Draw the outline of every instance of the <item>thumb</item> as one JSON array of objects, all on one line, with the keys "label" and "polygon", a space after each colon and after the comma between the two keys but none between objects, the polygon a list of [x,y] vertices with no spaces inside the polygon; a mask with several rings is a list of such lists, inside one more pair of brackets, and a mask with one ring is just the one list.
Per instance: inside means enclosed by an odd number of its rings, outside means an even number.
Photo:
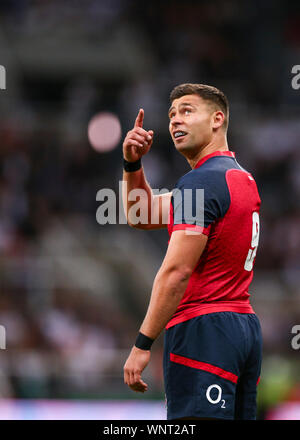
[{"label": "thumb", "polygon": [[138,114],[136,118],[134,126],[137,127],[143,127],[144,111],[143,109],[140,109]]}]

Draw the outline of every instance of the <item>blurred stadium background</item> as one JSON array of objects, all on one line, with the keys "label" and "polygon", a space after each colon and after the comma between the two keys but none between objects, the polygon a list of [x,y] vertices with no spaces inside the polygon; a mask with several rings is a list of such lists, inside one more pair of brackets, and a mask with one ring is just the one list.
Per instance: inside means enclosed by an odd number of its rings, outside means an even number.
[{"label": "blurred stadium background", "polygon": [[122,139],[112,150],[100,153],[91,148],[87,132],[88,122],[99,112],[111,112],[120,120],[123,137],[132,124],[139,108],[145,108],[145,128],[155,130],[155,141],[150,154],[143,161],[152,188],[172,188],[179,177],[188,170],[187,162],[175,151],[168,133],[168,95],[174,85],[184,82],[200,82],[215,85],[226,92],[231,105],[229,144],[241,164],[255,175],[262,198],[261,237],[252,289],[252,303],[261,320],[264,338],[264,362],[258,397],[258,419],[300,418],[300,351],[291,348],[292,327],[300,323],[300,180],[299,117],[300,91],[291,88],[292,66],[300,63],[300,21],[299,2],[279,0],[239,0],[138,2],[131,0],[79,0],[68,2],[53,0],[2,0],[0,4],[0,64],[5,66],[7,89],[0,91],[0,324],[6,327],[6,350],[0,350],[0,418],[96,418],[100,419],[165,418],[161,357],[162,336],[155,342],[151,364],[144,373],[150,391],[139,397],[123,384],[123,365],[145,312],[154,278],[166,250],[168,238],[166,231],[141,232],[124,225],[98,225],[96,192],[105,187],[117,191],[122,175]]}]

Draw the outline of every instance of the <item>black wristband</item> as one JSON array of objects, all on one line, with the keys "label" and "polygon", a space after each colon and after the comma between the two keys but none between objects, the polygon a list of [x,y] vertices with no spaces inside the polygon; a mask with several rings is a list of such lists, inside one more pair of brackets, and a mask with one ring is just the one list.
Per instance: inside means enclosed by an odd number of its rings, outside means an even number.
[{"label": "black wristband", "polygon": [[154,341],[154,340],[139,332],[135,344],[136,347],[143,350],[150,350],[151,347]]},{"label": "black wristband", "polygon": [[132,172],[136,171],[140,169],[142,165],[141,163],[141,159],[136,160],[138,161],[133,162],[129,162],[123,158],[123,166],[125,171],[128,172]]}]

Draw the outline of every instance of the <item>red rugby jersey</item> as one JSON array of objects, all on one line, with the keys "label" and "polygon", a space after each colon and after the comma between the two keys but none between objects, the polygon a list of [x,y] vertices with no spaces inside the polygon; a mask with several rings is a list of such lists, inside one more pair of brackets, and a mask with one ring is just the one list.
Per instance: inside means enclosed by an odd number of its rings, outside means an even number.
[{"label": "red rugby jersey", "polygon": [[[255,181],[252,175],[240,166],[235,159],[235,153],[230,151],[217,151],[202,158],[197,164],[195,168],[180,178],[173,191],[171,202],[168,229],[171,238],[172,231],[186,229],[197,230],[208,236],[207,244],[190,278],[184,295],[175,313],[165,328],[167,328],[199,315],[216,312],[227,311],[232,311],[240,313],[254,313],[249,301],[249,294],[248,289],[253,277],[253,269],[259,236],[259,215],[260,199]],[[202,207],[196,209],[197,200],[196,195],[198,189],[204,189],[204,197]]]}]

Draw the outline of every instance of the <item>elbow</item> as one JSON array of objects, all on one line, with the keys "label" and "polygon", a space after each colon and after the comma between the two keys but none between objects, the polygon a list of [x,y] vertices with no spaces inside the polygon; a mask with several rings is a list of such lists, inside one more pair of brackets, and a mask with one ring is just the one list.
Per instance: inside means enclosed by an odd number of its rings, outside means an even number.
[{"label": "elbow", "polygon": [[127,216],[127,222],[128,226],[130,226],[132,228],[137,229],[137,225],[136,225],[131,222],[130,221]]},{"label": "elbow", "polygon": [[128,218],[127,217],[127,222],[130,227],[135,229],[142,230],[147,230],[149,225],[141,223],[134,223],[130,222]]},{"label": "elbow", "polygon": [[180,281],[178,282],[187,282],[190,278],[192,274],[193,270],[191,268],[187,267],[181,267],[183,268],[174,269],[173,274],[174,272],[174,276]]},{"label": "elbow", "polygon": [[187,283],[192,274],[193,270],[193,269],[188,266],[181,265],[183,266],[176,266],[172,267],[164,268],[163,273],[167,278],[175,283]]}]

